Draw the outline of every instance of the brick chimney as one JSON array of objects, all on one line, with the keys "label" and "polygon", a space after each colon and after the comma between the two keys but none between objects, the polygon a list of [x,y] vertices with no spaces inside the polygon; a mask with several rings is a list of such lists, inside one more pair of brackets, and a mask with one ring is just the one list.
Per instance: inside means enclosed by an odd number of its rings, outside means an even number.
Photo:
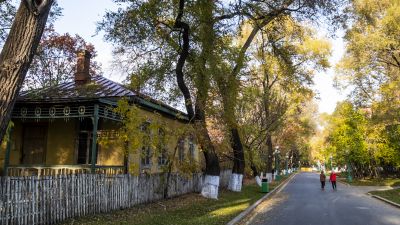
[{"label": "brick chimney", "polygon": [[77,53],[77,64],[75,76],[75,83],[78,84],[85,84],[89,82],[90,82],[91,78],[89,71],[90,66],[90,62],[91,54],[90,52],[86,50],[82,50]]}]

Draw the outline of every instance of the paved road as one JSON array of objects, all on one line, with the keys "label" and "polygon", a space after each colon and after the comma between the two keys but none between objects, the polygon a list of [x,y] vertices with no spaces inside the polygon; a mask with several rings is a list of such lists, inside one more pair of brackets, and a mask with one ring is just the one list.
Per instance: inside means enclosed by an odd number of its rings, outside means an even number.
[{"label": "paved road", "polygon": [[400,209],[382,202],[365,194],[368,188],[358,188],[338,183],[337,191],[333,191],[328,181],[324,191],[320,190],[319,175],[312,173],[300,173],[293,178],[282,191],[276,194],[270,199],[261,204],[259,208],[246,224],[257,225],[259,224],[268,225],[276,224],[289,225],[376,225],[395,224],[400,225]]}]

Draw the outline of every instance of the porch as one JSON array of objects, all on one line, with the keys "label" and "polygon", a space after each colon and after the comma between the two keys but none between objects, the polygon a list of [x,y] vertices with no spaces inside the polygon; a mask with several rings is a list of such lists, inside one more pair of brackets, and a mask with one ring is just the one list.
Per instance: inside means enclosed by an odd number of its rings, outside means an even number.
[{"label": "porch", "polygon": [[8,131],[10,137],[5,150],[2,176],[45,176],[79,174],[86,174],[90,173],[111,175],[127,173],[127,163],[123,147],[114,145],[100,146],[97,141],[101,138],[116,139],[120,125],[120,118],[113,110],[115,103],[110,101],[98,99],[99,100],[83,101],[78,103],[64,102],[42,102],[37,104],[33,102],[17,102],[12,117],[15,126]]}]

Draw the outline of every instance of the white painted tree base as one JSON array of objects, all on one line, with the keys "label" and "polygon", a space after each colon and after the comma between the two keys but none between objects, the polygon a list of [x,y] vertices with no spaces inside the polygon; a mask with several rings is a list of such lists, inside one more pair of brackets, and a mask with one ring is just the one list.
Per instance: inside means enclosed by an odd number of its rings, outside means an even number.
[{"label": "white painted tree base", "polygon": [[257,185],[261,187],[262,183],[261,185],[261,178],[258,176],[255,177],[255,178]]},{"label": "white painted tree base", "polygon": [[216,176],[206,175],[204,179],[201,195],[206,198],[214,199],[218,199],[218,194],[219,180],[219,176]]},{"label": "white painted tree base", "polygon": [[273,174],[271,173],[266,173],[266,176],[268,180],[268,183],[271,183],[273,179]]},{"label": "white painted tree base", "polygon": [[236,192],[240,192],[242,187],[243,174],[240,174],[232,173],[230,177],[229,183],[228,186],[228,190],[230,190]]}]

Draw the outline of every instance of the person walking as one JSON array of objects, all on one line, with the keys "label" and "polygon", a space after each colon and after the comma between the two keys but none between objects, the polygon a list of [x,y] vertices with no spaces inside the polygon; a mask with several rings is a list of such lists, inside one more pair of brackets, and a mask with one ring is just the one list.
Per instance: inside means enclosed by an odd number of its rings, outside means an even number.
[{"label": "person walking", "polygon": [[333,190],[336,190],[336,173],[332,170],[331,174],[330,175],[330,181],[332,185]]},{"label": "person walking", "polygon": [[324,190],[325,185],[326,175],[325,175],[323,170],[321,170],[320,179],[321,185],[321,189]]}]

